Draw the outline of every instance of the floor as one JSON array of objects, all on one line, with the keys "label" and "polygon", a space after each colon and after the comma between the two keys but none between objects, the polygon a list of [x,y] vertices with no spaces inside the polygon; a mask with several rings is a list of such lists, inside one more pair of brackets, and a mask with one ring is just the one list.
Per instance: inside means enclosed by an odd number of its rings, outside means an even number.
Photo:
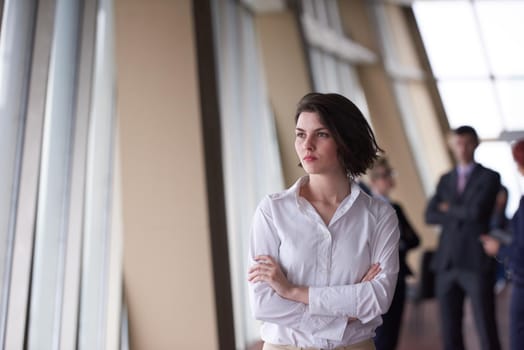
[{"label": "floor", "polygon": [[[439,325],[437,304],[435,300],[430,300],[425,302],[417,308],[412,304],[408,303],[406,307],[403,321],[403,325],[399,345],[397,350],[412,350],[416,349],[433,350],[442,349],[442,344]],[[508,311],[509,297],[511,292],[510,287],[506,287],[503,291],[497,294],[496,301],[497,320],[502,350],[509,349],[509,315]],[[463,329],[466,349],[471,349],[475,350],[481,348],[477,336],[470,304],[466,302],[465,310],[464,327]]]},{"label": "floor", "polygon": [[[417,306],[410,303],[406,304],[400,340],[397,350],[442,350],[442,344],[438,319],[438,312],[436,300],[428,300]],[[497,318],[502,350],[509,350],[509,321],[508,310],[509,298],[511,291],[510,285],[497,295]],[[466,344],[466,349],[476,350],[480,349],[470,305],[466,301],[464,324],[464,336]],[[258,343],[248,348],[248,350],[262,350],[262,344]]]}]

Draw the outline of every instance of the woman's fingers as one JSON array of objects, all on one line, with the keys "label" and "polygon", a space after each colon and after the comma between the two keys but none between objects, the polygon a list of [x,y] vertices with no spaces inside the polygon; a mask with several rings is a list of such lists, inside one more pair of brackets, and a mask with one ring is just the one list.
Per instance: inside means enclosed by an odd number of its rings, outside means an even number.
[{"label": "woman's fingers", "polygon": [[255,256],[254,260],[258,263],[260,264],[273,265],[276,263],[275,261],[271,256],[267,255],[258,255],[260,256]]},{"label": "woman's fingers", "polygon": [[293,286],[287,279],[276,259],[268,255],[259,255],[252,258],[257,263],[248,269],[248,280],[253,283],[261,281],[268,283],[269,285],[276,293],[285,298],[289,293]]},{"label": "woman's fingers", "polygon": [[369,269],[368,270],[364,276],[362,277],[361,282],[367,281],[372,273],[372,271],[375,267],[373,264],[372,267]]},{"label": "woman's fingers", "polygon": [[261,281],[262,280],[267,281],[274,277],[276,273],[276,265],[275,261],[271,256],[267,255],[254,256],[254,260],[258,263],[248,268],[248,280],[251,282]]},{"label": "woman's fingers", "polygon": [[368,272],[367,281],[368,279],[368,281],[373,279],[381,272],[381,268],[379,264],[377,263],[372,266]]},{"label": "woman's fingers", "polygon": [[348,317],[348,323],[347,321],[348,324],[352,322],[357,320],[358,319],[354,317],[350,317],[349,319]]},{"label": "woman's fingers", "polygon": [[259,273],[266,274],[270,273],[273,269],[273,268],[262,265],[255,265],[249,269],[248,273]]},{"label": "woman's fingers", "polygon": [[258,280],[263,280],[267,278],[267,273],[263,270],[257,269],[248,273],[248,281],[253,282],[260,281]]},{"label": "woman's fingers", "polygon": [[361,280],[361,282],[371,281],[372,280],[380,273],[381,269],[379,263],[374,263],[376,264],[372,264],[370,268],[368,270],[365,275]]},{"label": "woman's fingers", "polygon": [[[253,282],[264,281],[269,282],[275,280],[278,276],[277,265],[272,257],[267,255],[255,256],[254,260],[258,263],[248,268],[248,281]],[[379,263],[373,263],[370,267],[360,282],[365,282],[373,280],[382,270]]]},{"label": "woman's fingers", "polygon": [[264,264],[258,264],[254,265],[248,269],[248,280],[252,282],[254,282],[257,277],[264,279],[262,280],[267,280],[271,279],[276,275],[276,271],[275,267],[270,265]]},{"label": "woman's fingers", "polygon": [[248,281],[250,282],[254,282],[263,280],[266,278],[265,274],[262,273],[258,271],[251,273],[248,276]]}]

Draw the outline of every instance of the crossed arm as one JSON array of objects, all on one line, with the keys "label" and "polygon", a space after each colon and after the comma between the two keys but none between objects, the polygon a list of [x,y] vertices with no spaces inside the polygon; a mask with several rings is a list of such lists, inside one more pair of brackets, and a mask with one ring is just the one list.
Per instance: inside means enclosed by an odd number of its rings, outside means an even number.
[{"label": "crossed arm", "polygon": [[[252,283],[259,282],[267,282],[277,294],[283,298],[309,305],[309,288],[306,286],[300,286],[290,283],[277,262],[274,258],[268,255],[260,255],[255,257],[256,264],[249,268],[248,273],[248,281]],[[381,272],[380,263],[375,263],[374,262],[360,281],[361,283],[372,280]],[[357,318],[351,318],[354,320]]]},{"label": "crossed arm", "polygon": [[370,267],[359,282],[345,285],[318,287],[303,286],[290,283],[278,262],[280,239],[269,214],[263,210],[258,210],[255,216],[255,223],[251,241],[250,256],[251,266],[248,272],[249,288],[253,313],[256,319],[309,333],[316,337],[337,340],[341,340],[348,322],[358,318],[362,323],[366,323],[387,311],[392,298],[398,271],[398,244],[399,238],[398,223],[393,209],[382,218],[376,229],[378,233],[369,240],[371,261],[378,262]]},{"label": "crossed arm", "polygon": [[490,214],[497,193],[500,187],[500,178],[497,174],[487,178],[482,187],[469,196],[466,201],[458,201],[457,198],[453,198],[451,188],[453,185],[449,177],[442,177],[438,183],[436,192],[430,200],[426,209],[425,217],[427,223],[441,225],[452,219],[477,221]]}]

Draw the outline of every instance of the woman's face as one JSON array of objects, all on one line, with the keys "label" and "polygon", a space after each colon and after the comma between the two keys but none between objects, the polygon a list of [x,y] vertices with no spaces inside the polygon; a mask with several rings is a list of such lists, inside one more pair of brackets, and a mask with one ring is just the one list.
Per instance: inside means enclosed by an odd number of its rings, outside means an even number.
[{"label": "woman's face", "polygon": [[383,196],[388,196],[390,192],[395,186],[394,174],[391,168],[382,166],[379,166],[374,169],[374,174],[371,180],[371,183],[374,191]]},{"label": "woman's face", "polygon": [[319,115],[315,112],[301,112],[298,118],[296,126],[296,130],[295,149],[305,171],[309,174],[324,174],[345,172],[339,161],[337,151],[338,147],[334,138],[331,132],[323,123]]}]

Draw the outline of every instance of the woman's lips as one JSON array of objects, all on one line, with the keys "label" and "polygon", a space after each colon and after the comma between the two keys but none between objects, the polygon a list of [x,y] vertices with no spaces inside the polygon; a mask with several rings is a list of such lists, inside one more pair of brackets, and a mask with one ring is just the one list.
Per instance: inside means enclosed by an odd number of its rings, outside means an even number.
[{"label": "woman's lips", "polygon": [[314,161],[318,158],[311,156],[307,156],[302,159],[305,161]]}]

